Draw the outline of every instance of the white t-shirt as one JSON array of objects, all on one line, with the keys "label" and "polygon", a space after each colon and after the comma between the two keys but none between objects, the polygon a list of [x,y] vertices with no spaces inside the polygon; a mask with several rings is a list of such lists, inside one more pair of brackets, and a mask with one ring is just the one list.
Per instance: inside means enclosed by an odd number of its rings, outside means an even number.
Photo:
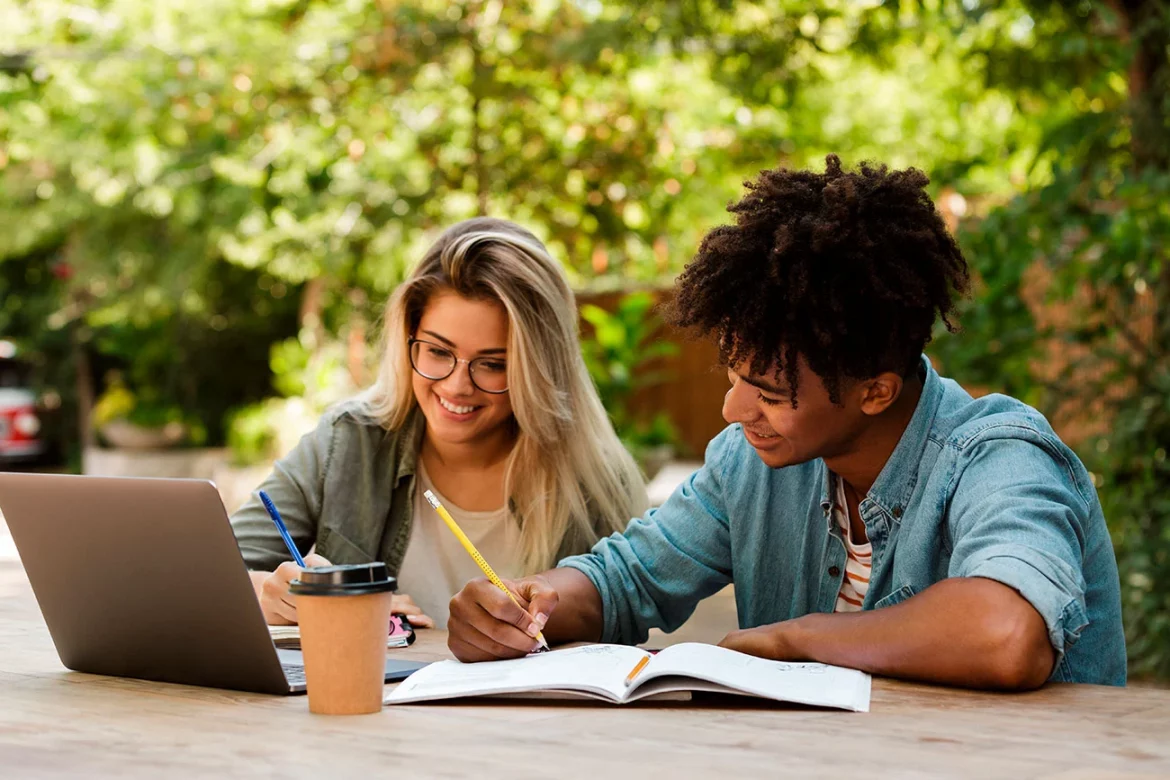
[{"label": "white t-shirt", "polygon": [[449,618],[449,601],[469,580],[485,576],[445,523],[425,500],[424,491],[431,490],[446,508],[459,526],[499,576],[506,579],[518,577],[521,573],[520,531],[516,522],[508,517],[506,507],[486,512],[469,512],[458,507],[442,496],[432,483],[420,459],[417,469],[411,534],[406,553],[398,574],[399,592],[410,595],[423,612],[435,620],[437,628],[445,629]]}]

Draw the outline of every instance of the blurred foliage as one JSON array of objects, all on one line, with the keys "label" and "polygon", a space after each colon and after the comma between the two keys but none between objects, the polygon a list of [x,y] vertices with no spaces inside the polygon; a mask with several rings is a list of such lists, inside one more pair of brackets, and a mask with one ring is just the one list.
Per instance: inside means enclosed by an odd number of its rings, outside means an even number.
[{"label": "blurred foliage", "polygon": [[111,371],[105,380],[105,389],[97,399],[92,410],[91,423],[96,431],[105,438],[109,438],[104,429],[112,422],[121,420],[141,428],[154,429],[166,428],[175,430],[174,438],[178,443],[199,446],[206,442],[207,430],[197,416],[190,413],[183,407],[162,401],[149,392],[154,388],[149,384],[147,396],[139,396],[127,386],[119,371]]},{"label": "blurred foliage", "polygon": [[650,460],[663,458],[663,451],[675,452],[680,445],[680,438],[670,419],[663,413],[641,414],[631,406],[636,391],[662,384],[669,376],[655,369],[656,361],[679,354],[677,345],[657,337],[663,321],[651,312],[656,300],[650,292],[636,292],[621,297],[611,311],[593,304],[580,305],[581,318],[592,328],[582,341],[583,356],[591,378],[620,438],[646,471],[652,470]]},{"label": "blurred foliage", "polygon": [[92,423],[97,429],[116,419],[127,419],[134,410],[137,404],[137,399],[133,392],[129,390],[119,376],[115,375],[108,379],[106,390],[95,403],[92,414]]},{"label": "blurred foliage", "polygon": [[1112,531],[1119,564],[1132,673],[1170,678],[1170,466],[1165,462],[1170,440],[1170,56],[1170,6],[1164,3],[1033,3],[1035,17],[1048,33],[1007,68],[987,62],[988,78],[1010,78],[1032,122],[1043,131],[1028,176],[1028,190],[968,222],[961,237],[980,279],[978,294],[961,317],[965,335],[940,340],[936,351],[948,372],[960,379],[1022,397],[1045,412],[1074,443],[1093,474]]},{"label": "blurred foliage", "polygon": [[[134,393],[195,411],[218,444],[227,409],[265,396],[267,346],[305,327],[335,332],[356,315],[372,322],[381,302],[438,229],[481,212],[508,216],[534,229],[566,264],[579,288],[671,279],[748,174],[781,161],[808,164],[829,150],[932,167],[967,191],[1007,191],[1034,140],[1007,93],[971,80],[973,51],[1023,18],[1017,5],[1005,11],[892,9],[870,2],[563,2],[559,0],[406,0],[399,2],[296,0],[106,0],[94,2],[0,0],[0,264],[56,280],[4,298],[3,309],[26,307],[30,316],[0,319],[0,331],[43,349],[89,354],[95,385],[109,368],[121,369]],[[219,371],[224,352],[234,354],[232,372]]]},{"label": "blurred foliage", "polygon": [[[965,336],[941,336],[932,351],[959,380],[1023,397],[1057,420],[1095,473],[1119,551],[1134,672],[1170,675],[1170,530],[1166,468],[1170,271],[1165,266],[1170,204],[1166,1],[1129,0],[515,0],[206,0],[0,0],[0,332],[40,353],[39,376],[71,406],[88,380],[119,368],[136,397],[182,408],[202,419],[214,444],[224,440],[227,410],[268,396],[271,376],[290,401],[308,394],[335,334],[376,320],[379,305],[437,231],[463,217],[486,213],[513,218],[539,233],[582,289],[664,282],[674,276],[748,175],[779,163],[817,166],[826,152],[925,168],[947,219],[963,223],[963,241],[979,278],[978,294],[964,313]],[[619,427],[644,346],[620,310],[609,320],[589,311],[599,335],[585,349]],[[254,406],[231,426],[238,451],[271,451],[280,415]],[[313,333],[308,348],[282,340]]]},{"label": "blurred foliage", "polygon": [[319,334],[304,328],[298,337],[275,343],[270,348],[269,364],[273,385],[281,395],[242,407],[229,414],[227,440],[235,465],[250,465],[274,460],[290,451],[299,438],[313,429],[324,411],[330,406],[353,395],[360,389],[349,368],[346,347],[342,340],[329,338],[318,344]]}]

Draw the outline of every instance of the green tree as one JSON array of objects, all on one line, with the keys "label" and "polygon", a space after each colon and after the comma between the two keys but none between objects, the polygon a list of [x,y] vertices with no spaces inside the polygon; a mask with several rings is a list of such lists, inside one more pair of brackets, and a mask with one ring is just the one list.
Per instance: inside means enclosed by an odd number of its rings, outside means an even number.
[{"label": "green tree", "polygon": [[679,3],[612,4],[614,16],[646,21],[674,46],[696,52],[710,64],[712,75],[751,106],[783,107],[788,120],[821,118],[806,136],[795,121],[787,128],[798,165],[827,149],[919,166],[931,172],[942,195],[954,186],[966,194],[955,217],[968,210],[962,238],[979,280],[978,293],[964,313],[965,335],[941,338],[933,349],[950,373],[974,385],[1014,393],[1044,410],[1074,439],[1093,474],[1115,539],[1133,672],[1170,677],[1170,469],[1165,462],[1170,440],[1170,365],[1170,264],[1170,3],[1135,0],[1032,0],[798,4],[784,1],[685,0]]},{"label": "green tree", "polygon": [[1045,135],[1035,149],[1028,190],[969,225],[963,239],[981,277],[981,292],[962,317],[966,335],[939,343],[939,354],[954,374],[984,386],[1004,389],[1029,400],[1080,437],[1080,451],[1094,475],[1118,553],[1132,671],[1170,677],[1170,468],[1165,461],[1170,439],[1170,210],[1170,11],[1164,2],[1028,3],[1037,33],[1017,46],[1003,45],[988,63],[987,80],[1010,85]]},{"label": "green tree", "polygon": [[[328,333],[366,329],[378,306],[438,229],[479,212],[510,216],[536,229],[581,283],[665,278],[680,265],[704,225],[734,191],[735,178],[710,151],[712,127],[732,123],[737,104],[685,59],[645,50],[631,57],[620,37],[585,6],[571,3],[413,0],[401,3],[264,1],[250,3],[120,0],[89,5],[47,1],[0,5],[0,176],[0,262],[69,268],[39,338],[70,331],[81,356],[124,358],[139,395],[173,405],[200,405],[209,378],[191,376],[186,368],[223,348],[215,334],[248,330],[264,344],[247,362],[264,370],[267,343],[294,333],[264,331],[264,322],[283,322],[291,304],[320,345]],[[181,350],[182,335],[196,333],[199,341]],[[700,173],[696,161],[702,155],[713,166]]]}]

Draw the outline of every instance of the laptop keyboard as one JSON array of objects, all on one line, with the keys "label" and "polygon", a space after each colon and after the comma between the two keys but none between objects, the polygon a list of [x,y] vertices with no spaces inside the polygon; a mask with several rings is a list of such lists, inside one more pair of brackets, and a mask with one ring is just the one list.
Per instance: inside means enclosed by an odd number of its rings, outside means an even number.
[{"label": "laptop keyboard", "polygon": [[293,686],[305,684],[306,680],[304,667],[299,665],[288,665],[282,664],[282,668],[289,684]]}]

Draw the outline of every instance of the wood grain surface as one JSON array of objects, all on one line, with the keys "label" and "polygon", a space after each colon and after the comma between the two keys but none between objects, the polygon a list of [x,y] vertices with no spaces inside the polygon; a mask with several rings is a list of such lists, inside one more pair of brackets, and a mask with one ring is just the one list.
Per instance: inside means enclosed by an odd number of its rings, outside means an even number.
[{"label": "wood grain surface", "polygon": [[[1170,691],[1151,688],[1120,689],[1078,685],[1051,686],[1026,695],[999,695],[875,680],[871,713],[860,714],[779,706],[733,698],[693,705],[500,704],[487,702],[392,707],[370,716],[311,716],[305,697],[275,697],[94,676],[67,671],[61,666],[23,573],[18,563],[0,563],[0,778],[149,777],[277,777],[588,778],[602,780],[630,777],[941,777],[1128,778],[1170,776]],[[402,657],[437,659],[448,657],[443,633],[422,631],[414,647],[391,651]]]}]

